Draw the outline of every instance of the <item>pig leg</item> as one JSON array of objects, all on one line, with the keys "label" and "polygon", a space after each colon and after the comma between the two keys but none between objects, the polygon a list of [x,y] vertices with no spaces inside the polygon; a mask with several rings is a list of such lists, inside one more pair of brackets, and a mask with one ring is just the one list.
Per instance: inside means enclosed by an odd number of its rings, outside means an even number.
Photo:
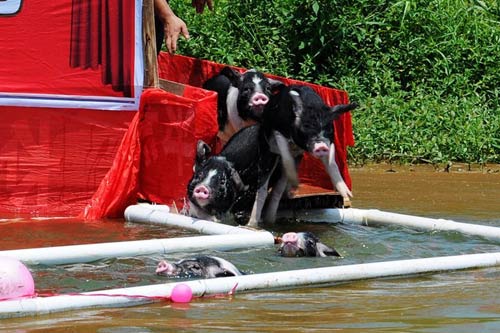
[{"label": "pig leg", "polygon": [[258,189],[256,195],[254,203],[249,221],[246,226],[253,227],[257,227],[259,222],[261,218],[262,211],[268,194],[268,187],[270,178],[279,161],[277,160],[274,166],[271,171],[267,176],[267,178],[263,185]]},{"label": "pig leg", "polygon": [[299,183],[296,165],[295,160],[292,155],[288,141],[281,133],[277,131],[273,131],[273,135],[277,148],[279,155],[281,156],[281,160],[283,165],[284,171],[288,179],[288,181],[292,187],[297,187]]},{"label": "pig leg", "polygon": [[335,148],[333,142],[330,146],[330,151],[328,156],[321,156],[321,160],[325,167],[335,188],[344,198],[352,198],[353,196],[351,192],[344,181],[341,175],[337,164],[335,160]]},{"label": "pig leg", "polygon": [[255,201],[252,209],[251,216],[247,224],[247,226],[252,227],[257,227],[261,217],[261,213],[265,203],[267,197],[269,178],[258,190],[256,194]]},{"label": "pig leg", "polygon": [[273,223],[275,222],[279,204],[288,184],[287,177],[285,173],[283,173],[278,181],[273,188],[271,192],[271,197],[269,201],[265,212],[264,221],[268,223]]}]

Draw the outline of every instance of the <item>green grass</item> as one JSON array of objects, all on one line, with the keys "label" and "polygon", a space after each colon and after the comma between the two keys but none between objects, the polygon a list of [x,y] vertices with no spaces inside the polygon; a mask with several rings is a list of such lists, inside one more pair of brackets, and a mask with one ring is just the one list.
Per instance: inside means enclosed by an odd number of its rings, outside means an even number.
[{"label": "green grass", "polygon": [[354,1],[332,0],[305,0],[247,1],[216,0],[216,13],[195,14],[189,2],[173,1],[174,11],[188,23],[192,38],[188,41],[180,41],[180,53],[196,57],[249,68],[254,67],[266,72],[346,90],[352,99],[362,105],[353,115],[356,146],[350,149],[350,160],[359,163],[371,161],[387,161],[437,163],[452,161],[472,163],[500,163],[500,2],[493,0],[425,0],[403,1],[363,0]]}]

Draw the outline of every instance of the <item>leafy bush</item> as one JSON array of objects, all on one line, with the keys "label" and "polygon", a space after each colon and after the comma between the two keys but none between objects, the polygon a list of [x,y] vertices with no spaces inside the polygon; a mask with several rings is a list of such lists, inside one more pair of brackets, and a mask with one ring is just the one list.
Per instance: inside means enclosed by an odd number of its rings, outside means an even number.
[{"label": "leafy bush", "polygon": [[500,3],[495,0],[416,0],[410,1],[362,0],[279,0],[273,1],[241,0],[216,0],[216,12],[197,15],[187,2],[177,1],[172,2],[175,12],[187,22],[192,37],[188,42],[180,41],[180,53],[192,56],[249,68],[254,67],[267,72],[346,90],[352,99],[357,101],[363,106],[353,114],[356,146],[350,150],[351,160],[362,162],[369,160],[396,160],[404,162],[425,162],[438,163],[451,161],[480,162],[500,162]]}]

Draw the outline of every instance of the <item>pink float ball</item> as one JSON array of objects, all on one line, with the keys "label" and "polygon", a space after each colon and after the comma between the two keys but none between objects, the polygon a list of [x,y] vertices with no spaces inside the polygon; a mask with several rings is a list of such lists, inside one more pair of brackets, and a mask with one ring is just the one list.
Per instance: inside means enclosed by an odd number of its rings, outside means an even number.
[{"label": "pink float ball", "polygon": [[188,303],[192,300],[192,296],[193,297],[191,288],[186,284],[181,283],[179,284],[178,284],[172,289],[171,296],[170,296],[172,301],[178,303]]},{"label": "pink float ball", "polygon": [[35,294],[33,277],[27,267],[20,261],[16,259],[7,257],[0,257],[0,300],[13,299],[23,297],[31,297]]}]

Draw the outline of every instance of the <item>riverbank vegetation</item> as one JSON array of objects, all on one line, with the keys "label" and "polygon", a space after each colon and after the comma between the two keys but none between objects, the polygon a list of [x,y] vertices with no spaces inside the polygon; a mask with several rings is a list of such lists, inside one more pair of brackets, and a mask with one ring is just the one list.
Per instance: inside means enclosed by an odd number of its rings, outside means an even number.
[{"label": "riverbank vegetation", "polygon": [[255,67],[265,72],[311,82],[348,91],[351,100],[359,102],[362,106],[352,114],[356,143],[349,151],[351,163],[359,163],[384,161],[441,163],[456,161],[471,163],[500,163],[500,2],[493,0],[413,0],[406,1],[368,0],[279,0],[271,1],[249,0],[215,0],[216,8],[215,13],[195,14],[188,1],[171,1],[172,5],[177,14],[185,20],[190,30],[191,40],[179,42],[179,53],[218,62],[249,68]]}]

